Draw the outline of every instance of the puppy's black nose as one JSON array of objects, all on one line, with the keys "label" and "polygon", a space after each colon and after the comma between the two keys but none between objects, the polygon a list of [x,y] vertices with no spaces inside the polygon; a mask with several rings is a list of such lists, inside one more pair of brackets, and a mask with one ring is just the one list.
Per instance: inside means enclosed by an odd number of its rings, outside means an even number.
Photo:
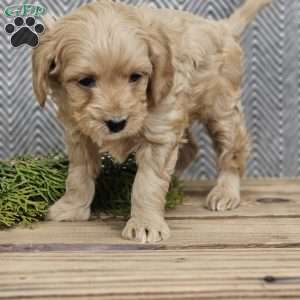
[{"label": "puppy's black nose", "polygon": [[127,119],[122,118],[124,119],[114,118],[116,119],[113,119],[106,121],[105,122],[106,125],[110,131],[110,132],[115,133],[117,133],[121,131],[125,128],[127,123]]}]

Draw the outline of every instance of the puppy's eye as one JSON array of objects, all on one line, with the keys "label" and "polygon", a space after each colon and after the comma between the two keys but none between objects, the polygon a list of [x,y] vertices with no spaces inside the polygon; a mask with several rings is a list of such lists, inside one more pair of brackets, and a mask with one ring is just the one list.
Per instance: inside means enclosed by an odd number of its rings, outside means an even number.
[{"label": "puppy's eye", "polygon": [[131,74],[129,78],[129,82],[132,83],[139,81],[142,77],[142,75],[138,73],[134,73],[132,74]]},{"label": "puppy's eye", "polygon": [[86,77],[80,80],[79,83],[82,86],[87,88],[91,88],[95,87],[96,83],[96,79],[92,76],[87,76],[89,77]]}]

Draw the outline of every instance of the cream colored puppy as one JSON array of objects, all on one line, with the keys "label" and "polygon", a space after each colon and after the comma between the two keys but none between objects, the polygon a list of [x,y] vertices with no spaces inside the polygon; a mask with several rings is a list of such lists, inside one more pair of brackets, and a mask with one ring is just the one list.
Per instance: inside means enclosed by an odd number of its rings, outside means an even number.
[{"label": "cream colored puppy", "polygon": [[[95,191],[95,180],[99,171],[99,153],[108,152],[123,162],[131,152],[136,152],[138,169],[133,188],[131,217],[123,232],[123,237],[142,242],[156,242],[169,238],[170,232],[164,217],[165,196],[177,161],[180,146],[185,140],[185,134],[191,122],[197,120],[205,125],[215,145],[219,172],[217,184],[207,197],[207,207],[213,210],[233,209],[240,204],[240,177],[244,172],[248,149],[248,140],[240,100],[240,91],[242,72],[242,52],[239,42],[240,34],[255,15],[269,0],[249,0],[228,19],[216,22],[183,12],[128,6],[103,0],[85,6],[56,21],[48,17],[45,21],[48,29],[41,39],[40,46],[33,51],[33,86],[38,100],[43,106],[48,94],[58,106],[58,117],[64,125],[70,165],[65,194],[49,211],[49,219],[59,221],[87,220],[90,215],[90,207]],[[182,148],[188,150],[188,145]]]}]

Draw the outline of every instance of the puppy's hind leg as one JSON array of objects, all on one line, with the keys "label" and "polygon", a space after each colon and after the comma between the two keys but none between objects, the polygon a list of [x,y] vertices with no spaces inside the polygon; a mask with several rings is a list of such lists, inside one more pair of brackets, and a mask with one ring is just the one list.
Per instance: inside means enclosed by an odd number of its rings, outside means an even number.
[{"label": "puppy's hind leg", "polygon": [[77,132],[67,132],[66,137],[66,141],[68,146],[69,166],[69,171],[66,183],[66,190],[65,195],[54,204],[49,210],[47,218],[48,220],[61,221],[79,221],[88,220],[90,216],[90,206],[94,196],[95,190],[95,180],[99,171],[99,159],[97,149],[90,139]]},{"label": "puppy's hind leg", "polygon": [[217,211],[228,210],[238,207],[240,202],[240,178],[243,174],[245,169],[248,152],[248,137],[244,122],[243,114],[239,105],[238,103],[230,112],[224,112],[224,114],[219,114],[207,121],[207,129],[212,139],[217,153],[219,173],[216,186],[213,189],[209,194],[206,201],[206,205],[209,209]]}]

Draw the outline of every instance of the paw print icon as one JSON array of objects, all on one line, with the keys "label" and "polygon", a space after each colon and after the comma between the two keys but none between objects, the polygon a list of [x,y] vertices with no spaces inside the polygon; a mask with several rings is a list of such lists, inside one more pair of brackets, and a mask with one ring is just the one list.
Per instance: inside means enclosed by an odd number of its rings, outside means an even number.
[{"label": "paw print icon", "polygon": [[16,17],[13,23],[8,24],[5,26],[5,30],[7,34],[11,35],[11,43],[13,47],[18,47],[22,45],[27,45],[34,48],[38,46],[39,42],[39,35],[43,34],[45,30],[45,29],[44,25],[40,23],[36,23],[36,20],[32,17],[28,17],[25,19],[22,17]]}]

